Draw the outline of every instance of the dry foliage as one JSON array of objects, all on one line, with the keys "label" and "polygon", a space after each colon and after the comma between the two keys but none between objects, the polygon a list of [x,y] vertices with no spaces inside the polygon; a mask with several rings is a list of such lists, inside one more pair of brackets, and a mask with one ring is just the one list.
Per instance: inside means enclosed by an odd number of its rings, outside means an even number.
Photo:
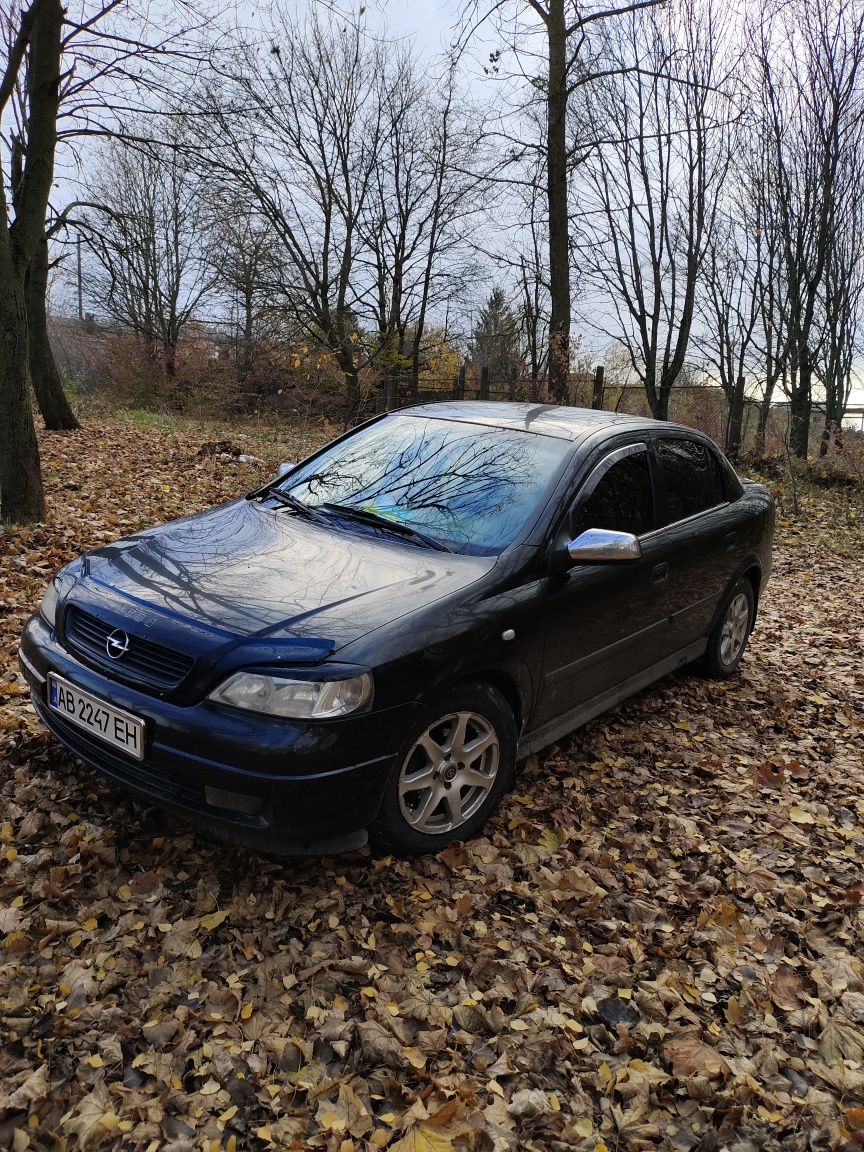
[{"label": "dry foliage", "polygon": [[0,535],[0,953],[0,1143],[3,1149],[254,1150],[457,1152],[857,1148],[864,1146],[864,782],[861,531],[822,494],[811,495],[802,522],[781,524],[776,569],[751,650],[733,681],[707,684],[692,673],[671,677],[523,766],[518,785],[481,839],[413,863],[366,851],[340,859],[278,862],[200,840],[158,811],[139,809],[68,754],[36,723],[13,667],[17,637],[50,572],[79,550],[245,490],[309,444],[274,444],[232,432],[264,467],[196,453],[211,431],[157,432],[111,426],[44,440],[52,519],[42,527]]}]

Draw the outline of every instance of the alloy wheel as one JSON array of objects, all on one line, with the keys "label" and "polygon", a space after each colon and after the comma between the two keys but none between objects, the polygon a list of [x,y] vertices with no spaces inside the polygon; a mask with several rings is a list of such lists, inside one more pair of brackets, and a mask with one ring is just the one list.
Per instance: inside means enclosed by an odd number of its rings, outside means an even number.
[{"label": "alloy wheel", "polygon": [[441,717],[420,735],[405,758],[398,781],[398,796],[401,813],[410,826],[418,832],[436,834],[454,831],[467,822],[483,804],[495,782],[500,762],[500,745],[498,735],[489,720],[475,712],[459,711]]},{"label": "alloy wheel", "polygon": [[725,665],[730,666],[735,663],[742,651],[746,642],[750,623],[750,606],[746,595],[742,592],[738,592],[729,604],[723,623],[720,639],[720,658]]}]

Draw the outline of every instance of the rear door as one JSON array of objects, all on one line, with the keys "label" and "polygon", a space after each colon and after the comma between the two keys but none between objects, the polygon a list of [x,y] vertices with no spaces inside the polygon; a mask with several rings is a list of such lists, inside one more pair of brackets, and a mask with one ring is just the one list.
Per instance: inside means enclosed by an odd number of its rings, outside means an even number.
[{"label": "rear door", "polygon": [[656,505],[651,457],[646,439],[609,448],[592,466],[556,539],[559,550],[567,535],[574,537],[591,527],[632,533],[641,540],[641,560],[598,564],[579,563],[547,577],[547,633],[541,694],[535,723],[547,723],[634,676],[673,651],[666,597],[669,540],[656,530]]},{"label": "rear door", "polygon": [[664,541],[670,560],[667,592],[672,637],[676,649],[681,649],[707,635],[718,604],[735,573],[740,552],[738,540],[740,513],[728,499],[722,468],[714,448],[700,439],[671,431],[655,436],[654,444],[661,524],[656,536]]}]

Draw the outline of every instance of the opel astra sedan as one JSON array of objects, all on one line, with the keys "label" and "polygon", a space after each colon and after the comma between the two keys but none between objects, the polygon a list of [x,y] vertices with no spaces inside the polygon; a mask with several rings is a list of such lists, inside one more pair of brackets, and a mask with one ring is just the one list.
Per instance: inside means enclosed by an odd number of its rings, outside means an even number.
[{"label": "opel astra sedan", "polygon": [[770,492],[739,477],[709,439],[688,428],[621,415],[561,407],[465,402],[414,407],[379,417],[340,438],[243,499],[129,537],[77,559],[55,577],[21,639],[20,659],[38,716],[73,753],[131,792],[223,837],[278,854],[329,853],[360,847],[370,836],[404,853],[426,853],[478,832],[514,779],[517,762],[680,666],[700,659],[709,675],[728,678],[740,663],[770,571],[774,510]]}]

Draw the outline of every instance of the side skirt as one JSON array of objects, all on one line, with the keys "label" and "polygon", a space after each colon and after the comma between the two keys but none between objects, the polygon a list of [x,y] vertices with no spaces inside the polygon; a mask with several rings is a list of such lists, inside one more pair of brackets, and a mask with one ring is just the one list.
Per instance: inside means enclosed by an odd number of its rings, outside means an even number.
[{"label": "side skirt", "polygon": [[650,666],[643,671],[538,728],[522,736],[517,747],[517,759],[521,759],[547,746],[665,676],[704,655],[708,640],[704,638]]}]

